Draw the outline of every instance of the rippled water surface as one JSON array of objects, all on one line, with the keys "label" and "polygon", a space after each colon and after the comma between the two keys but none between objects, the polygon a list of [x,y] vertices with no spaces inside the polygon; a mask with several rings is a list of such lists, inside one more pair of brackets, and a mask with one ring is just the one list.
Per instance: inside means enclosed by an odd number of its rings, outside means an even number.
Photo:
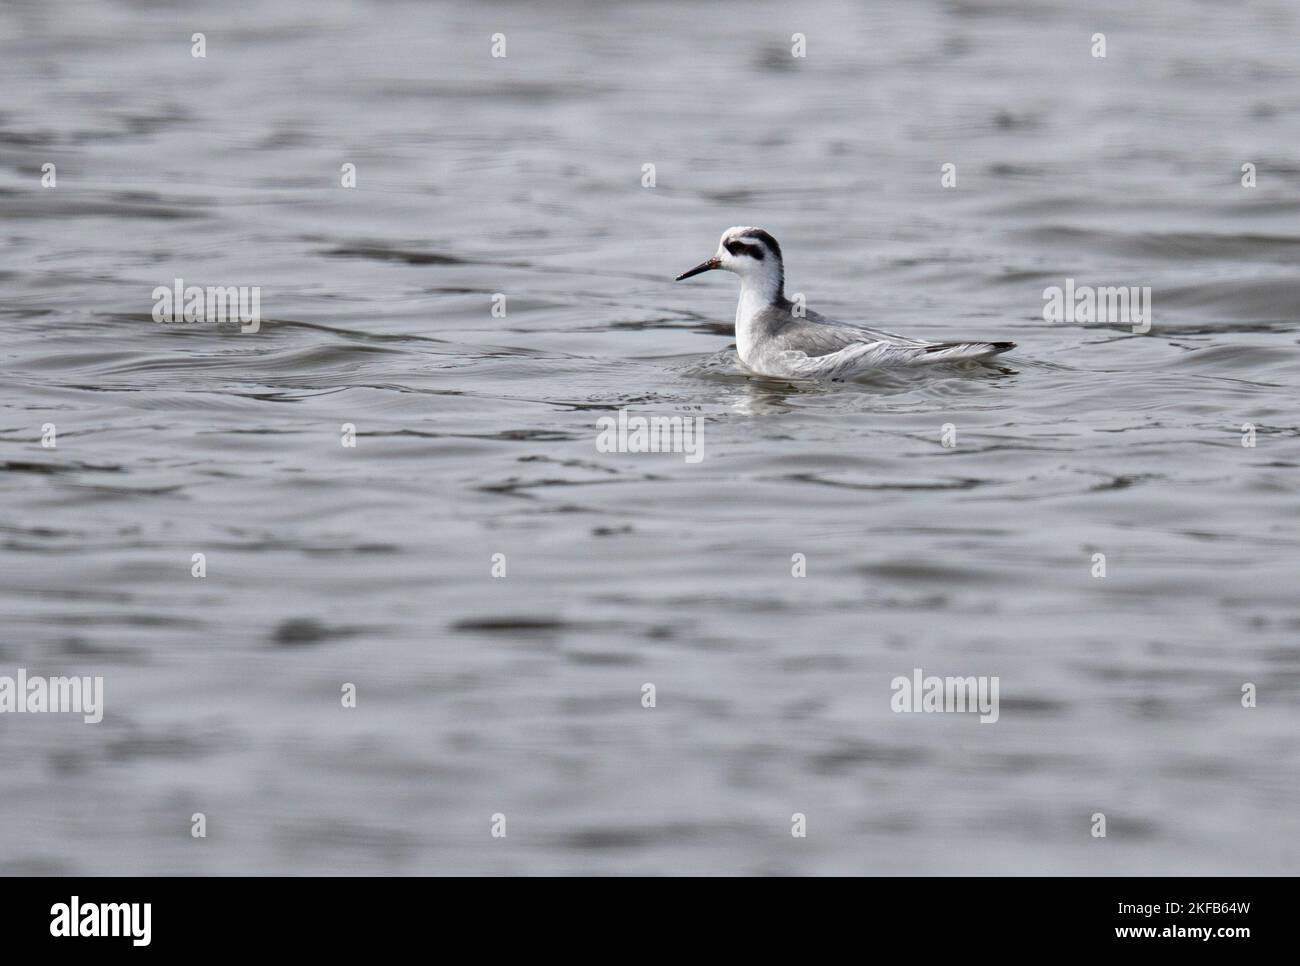
[{"label": "rippled water surface", "polygon": [[[0,673],[103,675],[106,718],[94,727],[71,715],[0,715],[0,871],[11,873],[1294,873],[1300,870],[1300,481],[1300,47],[1293,3],[1015,4],[193,3],[7,1],[0,9],[0,466]],[[1014,339],[1020,347],[991,366],[936,369],[853,384],[795,386],[747,377],[730,351],[736,280],[716,274],[673,284],[733,224],[765,226],[784,244],[789,285],[818,310],[932,339]],[[1064,282],[1152,287],[1153,329],[1043,322],[1043,289]],[[1000,718],[890,712],[891,680],[913,672],[999,677]],[[152,321],[153,288],[185,284],[261,287],[261,330]],[[596,419],[619,411],[704,418],[704,457],[598,452]],[[957,187],[940,188],[941,164],[957,165]],[[1089,56],[1095,31],[1106,32],[1107,58]],[[789,56],[793,33],[807,36],[807,58]]]}]

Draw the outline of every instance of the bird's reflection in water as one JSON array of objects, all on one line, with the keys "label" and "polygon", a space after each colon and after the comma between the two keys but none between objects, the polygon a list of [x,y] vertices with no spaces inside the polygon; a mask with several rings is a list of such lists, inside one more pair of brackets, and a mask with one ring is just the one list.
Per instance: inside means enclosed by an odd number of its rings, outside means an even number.
[{"label": "bird's reflection in water", "polygon": [[803,392],[800,388],[787,381],[767,379],[760,377],[753,378],[739,386],[731,407],[739,414],[749,416],[781,414],[793,412],[795,408],[788,402],[791,396]]}]

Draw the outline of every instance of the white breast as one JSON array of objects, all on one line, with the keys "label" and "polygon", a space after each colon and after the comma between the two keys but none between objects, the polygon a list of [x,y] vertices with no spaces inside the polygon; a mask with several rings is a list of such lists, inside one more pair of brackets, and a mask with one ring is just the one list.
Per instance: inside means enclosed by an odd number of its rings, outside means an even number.
[{"label": "white breast", "polygon": [[735,328],[738,355],[745,364],[753,367],[753,363],[757,362],[763,334],[759,321],[760,314],[768,305],[768,300],[757,290],[748,286],[742,285],[736,313]]}]

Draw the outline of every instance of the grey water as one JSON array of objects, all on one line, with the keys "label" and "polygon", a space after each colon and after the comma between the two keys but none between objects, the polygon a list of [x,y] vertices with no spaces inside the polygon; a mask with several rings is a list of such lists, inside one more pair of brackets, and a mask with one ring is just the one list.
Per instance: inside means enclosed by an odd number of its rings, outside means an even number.
[{"label": "grey water", "polygon": [[[154,4],[129,0],[5,0],[0,28],[0,674],[103,676],[104,721],[68,714],[0,713],[0,874],[1296,874],[1300,861],[1300,7],[1280,0],[1241,2],[590,3],[251,2]],[[766,227],[785,248],[789,291],[819,311],[928,339],[1015,340],[992,365],[948,366],[836,385],[779,383],[746,374],[732,351],[736,279],[716,272],[674,285],[733,224]],[[176,281],[260,290],[261,327],[153,320],[154,290]],[[1044,320],[1044,289],[1075,284],[1151,288],[1152,327]],[[893,711],[892,680],[923,674],[998,678],[999,717]],[[600,451],[597,420],[619,414],[701,418],[703,455]]]}]

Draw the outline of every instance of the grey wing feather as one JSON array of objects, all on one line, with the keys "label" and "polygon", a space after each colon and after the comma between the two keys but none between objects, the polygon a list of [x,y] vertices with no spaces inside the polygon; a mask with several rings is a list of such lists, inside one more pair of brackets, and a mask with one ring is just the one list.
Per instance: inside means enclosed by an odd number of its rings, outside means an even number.
[{"label": "grey wing feather", "polygon": [[881,367],[922,365],[931,363],[985,358],[1014,348],[1014,342],[990,342],[932,343],[865,326],[841,322],[808,310],[803,318],[793,317],[788,307],[773,307],[761,314],[757,320],[770,341],[772,351],[765,353],[786,375],[808,378],[841,378]]},{"label": "grey wing feather", "polygon": [[792,318],[786,313],[780,313],[779,318],[782,323],[772,335],[783,349],[801,351],[812,357],[827,355],[862,343],[887,343],[899,347],[922,348],[930,343],[871,327],[838,321],[808,310],[804,319]]}]

